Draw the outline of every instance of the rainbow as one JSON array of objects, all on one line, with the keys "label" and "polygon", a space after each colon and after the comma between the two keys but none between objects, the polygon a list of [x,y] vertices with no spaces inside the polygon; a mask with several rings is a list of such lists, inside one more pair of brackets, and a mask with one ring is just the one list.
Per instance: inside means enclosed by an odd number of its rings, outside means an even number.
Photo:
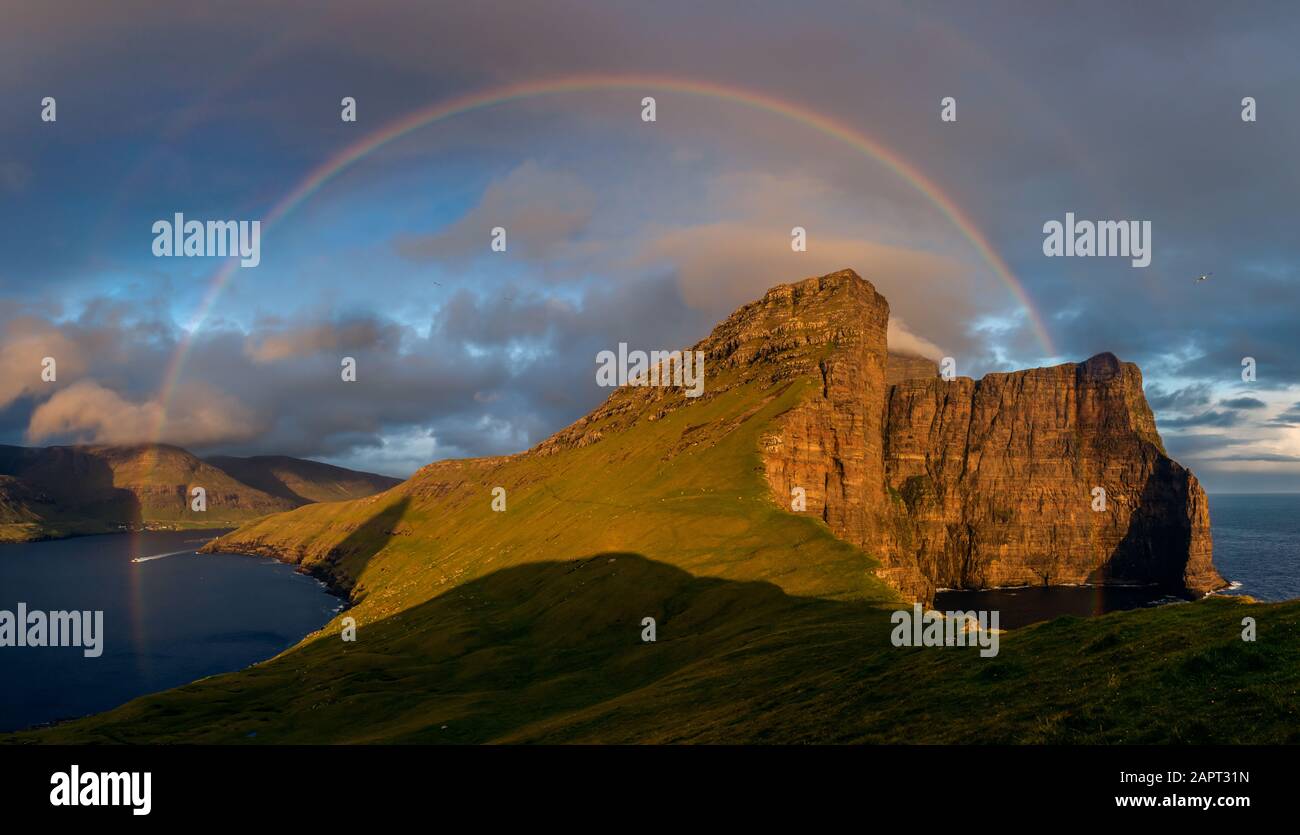
[{"label": "rainbow", "polygon": [[[937,185],[899,155],[863,133],[799,105],[741,88],[674,77],[638,76],[567,77],[519,83],[473,93],[433,105],[396,120],[348,146],[314,169],[276,203],[262,220],[262,231],[267,231],[343,171],[376,150],[423,127],[451,117],[528,98],[569,93],[609,91],[666,91],[732,102],[792,120],[850,147],[884,165],[916,189],[961,232],[1026,313],[1036,338],[1048,357],[1057,355],[1041,317],[1020,282],[967,215]],[[160,392],[161,410],[154,438],[161,438],[172,396],[196,334],[238,268],[238,258],[231,258],[215,273],[166,370]]]}]

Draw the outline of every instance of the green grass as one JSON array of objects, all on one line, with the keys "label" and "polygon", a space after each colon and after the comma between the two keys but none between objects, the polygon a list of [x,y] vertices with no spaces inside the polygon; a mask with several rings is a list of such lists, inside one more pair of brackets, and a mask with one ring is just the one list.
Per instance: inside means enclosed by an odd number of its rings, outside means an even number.
[{"label": "green grass", "polygon": [[[601,442],[553,455],[439,463],[396,489],[358,501],[309,506],[246,525],[228,538],[241,549],[285,555],[351,589],[356,605],[295,647],[260,665],[133,701],[115,711],[8,738],[13,742],[367,743],[376,742],[1297,742],[1300,673],[1300,604],[1261,605],[1221,598],[1083,620],[1067,617],[1003,635],[998,657],[983,660],[973,648],[901,649],[889,645],[889,611],[903,604],[875,575],[871,556],[833,537],[820,520],[787,512],[773,502],[761,471],[760,435],[816,383],[803,380],[782,388],[745,385],[661,415],[646,407],[632,432],[609,430]],[[1242,643],[1240,620],[1247,613],[1259,621],[1259,641]],[[338,638],[344,615],[360,623],[355,644]],[[658,641],[641,642],[641,620],[656,617]],[[494,486],[507,489],[507,511],[490,510]]]}]

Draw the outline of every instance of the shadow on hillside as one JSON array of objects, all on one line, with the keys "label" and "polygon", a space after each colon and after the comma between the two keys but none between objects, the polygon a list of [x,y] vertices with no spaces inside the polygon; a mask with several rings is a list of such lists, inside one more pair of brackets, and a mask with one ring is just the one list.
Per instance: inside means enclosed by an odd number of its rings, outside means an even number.
[{"label": "shadow on hillside", "polygon": [[393,538],[402,535],[399,525],[411,502],[410,497],[403,497],[384,508],[354,530],[341,542],[330,551],[328,569],[321,566],[308,566],[314,572],[324,571],[329,575],[329,579],[342,588],[352,588],[355,580],[359,578],[372,558],[386,547]]},{"label": "shadow on hillside", "polygon": [[[974,647],[939,650],[891,647],[890,611],[865,603],[790,596],[771,583],[700,577],[635,553],[607,552],[565,562],[547,561],[502,568],[454,587],[414,608],[357,627],[353,643],[328,632],[248,671],[205,679],[184,688],[147,696],[106,714],[7,737],[0,742],[284,744],[550,742],[842,742],[867,739],[894,741],[1063,741],[1094,739],[1129,710],[1124,701],[1095,716],[1089,713],[1113,687],[1115,632],[1067,618],[1038,629],[1036,651],[983,660]],[[1129,730],[1139,742],[1178,739],[1189,714],[1196,728],[1212,728],[1233,711],[1211,716],[1192,686],[1203,673],[1176,660],[1163,673],[1175,680],[1153,703],[1165,712],[1162,726]],[[1031,692],[1042,672],[1069,672],[1067,685],[1052,676],[1058,697],[1076,703],[1062,726],[1043,727]],[[1296,657],[1291,655],[1231,665],[1209,662],[1243,686]],[[1163,635],[1181,645],[1188,607],[1171,607]],[[1238,605],[1223,599],[1197,609],[1235,627],[1237,613],[1214,610]],[[1268,721],[1292,737],[1286,707],[1279,702]],[[1007,727],[989,718],[1017,699],[1022,705]],[[1231,740],[1256,732],[1245,724],[1221,738]],[[645,641],[646,617],[655,619],[655,641]],[[1157,614],[1128,613],[1152,625]],[[1167,708],[1168,698],[1184,700],[1180,707]],[[1151,683],[1138,681],[1133,698]]]},{"label": "shadow on hillside", "polygon": [[1185,482],[1175,477],[1174,462],[1162,456],[1158,459],[1142,490],[1138,507],[1131,518],[1128,529],[1105,563],[1089,578],[1090,582],[1122,582],[1154,584],[1168,593],[1188,596],[1183,584],[1183,575],[1191,539],[1191,528],[1185,511],[1187,496]]},{"label": "shadow on hillside", "polygon": [[254,463],[260,459],[241,459],[224,456],[212,456],[204,459],[204,463],[219,470],[236,481],[272,496],[286,500],[297,506],[312,503],[312,499],[303,496],[295,491],[269,467],[260,468]]},{"label": "shadow on hillside", "polygon": [[0,445],[0,474],[15,477],[41,497],[41,511],[49,514],[49,521],[78,525],[104,523],[137,525],[143,520],[142,504],[132,491],[115,486],[112,468],[100,458],[72,447],[29,448]]},{"label": "shadow on hillside", "polygon": [[[306,644],[268,666],[280,665],[285,676],[292,670],[310,670],[309,681],[293,681],[297,693],[345,685],[346,698],[322,706],[316,696],[300,696],[288,710],[310,710],[310,741],[327,742],[374,738],[395,742],[476,742],[504,738],[537,722],[603,705],[694,666],[709,682],[705,689],[736,685],[717,678],[717,660],[730,656],[738,660],[737,672],[796,687],[800,671],[823,674],[852,667],[854,675],[873,675],[886,658],[891,626],[888,612],[867,604],[790,596],[771,583],[700,577],[633,552],[607,552],[567,562],[547,561],[504,568],[457,586],[422,604],[382,620],[360,625],[354,645],[329,637]],[[647,641],[648,618],[654,618],[655,641]],[[259,733],[258,742],[276,740],[270,731]],[[811,631],[820,635],[814,643],[806,640]]]}]

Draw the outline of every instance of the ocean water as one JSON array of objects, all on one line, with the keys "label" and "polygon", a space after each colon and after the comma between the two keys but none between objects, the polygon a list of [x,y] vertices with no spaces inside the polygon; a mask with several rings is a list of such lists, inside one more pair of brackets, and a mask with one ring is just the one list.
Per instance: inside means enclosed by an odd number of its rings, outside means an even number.
[{"label": "ocean water", "polygon": [[20,601],[31,611],[103,610],[103,655],[87,659],[81,647],[0,647],[0,732],[104,711],[145,694],[181,685],[209,675],[240,669],[275,655],[326,623],[343,604],[320,583],[276,561],[228,554],[200,555],[194,552],[216,532],[188,531],[95,536],[36,543],[0,545],[0,610],[15,612]]},{"label": "ocean water", "polygon": [[1215,563],[1221,574],[1235,586],[1229,593],[1248,595],[1263,601],[1278,601],[1300,598],[1300,494],[1222,494],[1209,496]]},{"label": "ocean water", "polygon": [[[1239,594],[1270,602],[1300,598],[1300,494],[1222,494],[1209,496],[1215,565],[1232,586],[1223,594]],[[1136,588],[1062,587],[1029,587],[980,591],[944,591],[936,595],[935,608],[941,610],[998,610],[1001,628],[1011,629],[1065,615],[1085,617],[1121,610],[1177,602],[1155,590]]]}]

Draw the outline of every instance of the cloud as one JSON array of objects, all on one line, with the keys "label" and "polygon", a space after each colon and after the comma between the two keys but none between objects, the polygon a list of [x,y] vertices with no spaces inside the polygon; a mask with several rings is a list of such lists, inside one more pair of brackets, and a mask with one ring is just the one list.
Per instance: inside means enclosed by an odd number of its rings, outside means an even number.
[{"label": "cloud", "polygon": [[1243,438],[1230,436],[1220,433],[1200,433],[1196,434],[1164,433],[1164,443],[1174,458],[1183,458],[1191,456],[1197,456],[1208,451],[1216,451],[1247,444],[1248,440]]},{"label": "cloud", "polygon": [[433,261],[456,267],[491,254],[492,230],[497,227],[505,228],[507,251],[513,257],[537,261],[556,256],[582,232],[591,220],[596,198],[581,180],[569,174],[545,169],[529,160],[487,186],[477,204],[460,219],[435,233],[423,235],[402,235],[395,240],[396,251],[413,261]]},{"label": "cloud", "polygon": [[1266,408],[1267,404],[1263,401],[1252,397],[1238,397],[1220,400],[1219,405],[1229,408],[1236,409],[1257,409]]},{"label": "cloud", "polygon": [[914,334],[908,329],[905,322],[900,317],[890,316],[887,332],[887,343],[889,351],[893,353],[912,356],[920,356],[939,361],[946,355],[943,349],[928,340]]},{"label": "cloud", "polygon": [[1256,462],[1279,463],[1300,463],[1300,455],[1293,455],[1278,453],[1255,453],[1253,454],[1235,454],[1216,456],[1204,460],[1224,462]]},{"label": "cloud", "polygon": [[262,364],[309,356],[329,351],[335,352],[360,349],[393,350],[400,336],[400,329],[390,323],[383,323],[371,316],[349,318],[338,322],[316,323],[303,323],[285,326],[273,320],[264,324],[267,330],[250,335],[245,342],[245,354],[256,363]]},{"label": "cloud", "polygon": [[[31,316],[23,316],[2,323],[4,328],[0,333],[0,408],[6,407],[21,396],[47,396],[59,380],[75,379],[84,369],[83,352],[76,342],[51,323]],[[43,360],[48,357],[55,360],[56,379],[53,384],[42,380]]]},{"label": "cloud", "polygon": [[1203,426],[1226,427],[1236,426],[1240,419],[1240,415],[1233,411],[1218,411],[1210,410],[1193,416],[1181,418],[1158,418],[1158,422],[1162,427],[1177,428],[1183,428]]},{"label": "cloud", "polygon": [[1272,418],[1268,423],[1283,426],[1300,426],[1300,401],[1286,410]]},{"label": "cloud", "polygon": [[262,431],[242,404],[210,387],[195,383],[185,384],[174,394],[163,435],[159,437],[156,432],[165,407],[157,401],[133,403],[93,381],[82,380],[58,392],[33,412],[27,432],[28,440],[39,443],[52,440],[81,443],[132,444],[159,440],[183,446],[201,446],[250,440]]},{"label": "cloud", "polygon": [[1148,385],[1145,393],[1149,404],[1155,411],[1184,411],[1208,405],[1212,396],[1212,387],[1205,383],[1196,383],[1182,388],[1171,390],[1156,384]]},{"label": "cloud", "polygon": [[[56,344],[62,356],[87,358],[82,366],[44,387],[14,387],[7,412],[0,408],[0,441],[130,443],[163,440],[206,454],[281,454],[326,458],[337,463],[404,475],[436,458],[516,453],[590,410],[609,394],[593,381],[596,352],[625,341],[647,348],[682,348],[705,336],[714,322],[686,306],[671,275],[588,286],[582,293],[560,299],[541,288],[517,288],[506,296],[463,288],[452,293],[423,329],[384,316],[323,307],[258,318],[246,327],[216,319],[190,337],[179,385],[169,398],[166,414],[156,392],[180,345],[180,329],[106,300],[92,299],[75,320],[12,314],[0,336],[0,360],[21,369]],[[343,382],[338,359],[343,351],[357,359],[357,382]]]},{"label": "cloud", "polygon": [[640,265],[664,264],[673,267],[684,297],[691,306],[716,312],[730,310],[757,297],[774,285],[851,267],[874,283],[894,303],[886,288],[911,283],[917,296],[929,289],[934,305],[965,308],[955,287],[960,265],[949,258],[873,242],[810,232],[808,253],[792,252],[790,228],[739,222],[718,222],[668,230],[646,243],[636,261]]}]

